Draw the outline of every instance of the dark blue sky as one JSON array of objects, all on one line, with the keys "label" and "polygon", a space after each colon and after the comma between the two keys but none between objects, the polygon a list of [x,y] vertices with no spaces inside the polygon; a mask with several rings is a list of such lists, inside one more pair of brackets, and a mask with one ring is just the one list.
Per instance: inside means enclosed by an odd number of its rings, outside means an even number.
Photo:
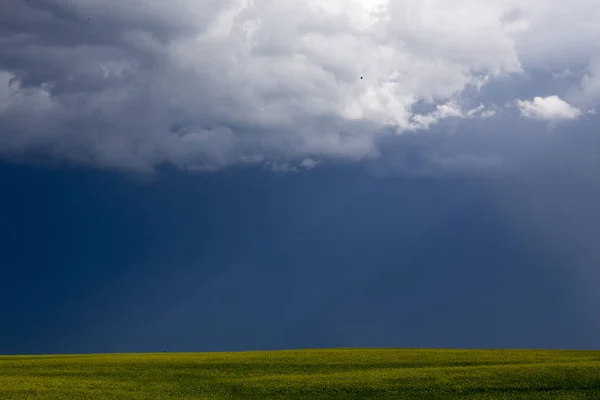
[{"label": "dark blue sky", "polygon": [[[572,179],[548,181],[536,175],[537,187],[532,191],[518,189],[531,186],[522,178],[425,177],[375,176],[366,168],[334,167],[298,174],[279,174],[256,170],[229,170],[221,173],[189,175],[166,168],[153,182],[142,182],[117,174],[87,170],[31,167],[2,163],[0,169],[2,185],[0,243],[0,353],[113,352],[146,351],[200,351],[315,347],[494,347],[599,348],[597,304],[590,290],[587,263],[592,255],[553,234],[581,233],[587,225],[584,217],[575,227],[577,212],[563,210],[583,199],[598,198],[598,192],[576,192],[593,186],[571,183],[571,195],[555,197]],[[543,212],[531,212],[530,203]],[[531,192],[548,199],[540,202]]]}]

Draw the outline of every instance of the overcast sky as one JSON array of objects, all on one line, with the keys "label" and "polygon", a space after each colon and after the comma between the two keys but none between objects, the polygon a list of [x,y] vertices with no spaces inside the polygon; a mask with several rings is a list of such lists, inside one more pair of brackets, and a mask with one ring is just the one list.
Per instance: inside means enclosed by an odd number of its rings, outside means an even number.
[{"label": "overcast sky", "polygon": [[327,346],[600,347],[600,296],[595,293],[600,255],[596,242],[600,229],[600,1],[594,0],[438,0],[4,0],[0,2],[0,177],[5,188],[1,196],[0,294],[0,352],[11,352],[193,350]]},{"label": "overcast sky", "polygon": [[380,155],[379,136],[425,131],[446,120],[485,119],[481,129],[508,128],[520,118],[533,119],[540,130],[550,125],[566,129],[581,120],[593,119],[600,96],[600,3],[596,0],[575,0],[567,7],[559,0],[462,0],[450,2],[439,0],[212,1],[104,0],[7,0],[0,7],[0,113],[1,117],[0,154],[9,159],[35,154],[96,167],[148,173],[165,162],[191,170],[219,169],[234,165],[256,163],[272,168],[309,168],[334,159],[355,161]]}]

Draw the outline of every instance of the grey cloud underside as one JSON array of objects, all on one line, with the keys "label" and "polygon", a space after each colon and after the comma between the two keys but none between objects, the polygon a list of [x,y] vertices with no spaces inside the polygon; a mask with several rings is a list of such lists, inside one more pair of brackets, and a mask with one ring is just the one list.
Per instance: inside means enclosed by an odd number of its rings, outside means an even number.
[{"label": "grey cloud underside", "polygon": [[174,39],[193,31],[182,23],[184,18],[163,19],[158,15],[139,15],[134,8],[122,16],[117,8],[110,14],[100,14],[94,10],[77,10],[52,1],[11,0],[2,4],[0,68],[13,73],[9,80],[6,74],[2,83],[14,89],[4,114],[1,140],[5,151],[48,151],[77,161],[136,168],[135,164],[140,168],[152,166],[152,150],[143,148],[154,140],[152,132],[163,129],[168,133],[167,120],[160,118],[168,104],[158,97],[169,93],[160,93],[161,88],[146,82],[167,83],[169,77],[165,75],[161,49]]},{"label": "grey cloud underside", "polygon": [[[0,6],[0,155],[7,158],[41,156],[82,164],[148,173],[164,162],[192,170],[211,170],[238,164],[265,164],[276,170],[310,169],[321,159],[365,160],[387,154],[385,137],[392,133],[434,128],[454,132],[472,124],[469,119],[487,118],[482,127],[512,123],[518,112],[504,109],[498,99],[557,95],[541,91],[505,93],[484,89],[499,79],[511,80],[528,66],[519,61],[518,47],[529,48],[541,40],[539,33],[519,42],[502,29],[502,24],[515,24],[538,9],[525,1],[521,12],[507,12],[466,0],[454,6],[463,13],[444,8],[429,20],[430,9],[417,2],[385,2],[377,9],[372,1],[358,1],[347,6],[351,13],[317,9],[308,1],[273,2],[262,0],[242,7],[238,1],[203,1],[201,6],[190,0],[165,3],[149,0],[110,1],[4,0]],[[595,48],[583,46],[584,32],[575,31],[578,45],[573,69],[580,72],[561,88],[575,106],[594,106],[599,73],[591,61]],[[454,152],[440,149],[419,154],[438,167],[451,169],[461,166],[493,168],[506,164],[505,155]],[[543,47],[531,65],[542,59],[556,60]],[[483,22],[468,18],[467,10],[480,13]],[[594,3],[582,0],[582,10],[595,11]],[[333,9],[341,3],[331,0],[322,4]],[[399,139],[395,143],[412,144],[412,139]],[[586,79],[580,73],[589,61]],[[452,17],[447,28],[438,23]],[[430,111],[418,112],[421,103]]]},{"label": "grey cloud underside", "polygon": [[[295,127],[285,123],[265,125],[257,121],[236,121],[227,111],[245,112],[243,101],[224,91],[222,86],[187,72],[164,52],[169,43],[197,32],[200,27],[182,24],[183,14],[167,19],[160,15],[136,16],[134,8],[123,18],[117,8],[112,15],[98,15],[91,10],[89,14],[50,2],[29,1],[13,1],[3,6],[2,37],[0,68],[11,72],[14,76],[5,75],[2,84],[15,89],[2,119],[2,151],[11,155],[23,151],[46,152],[75,161],[110,167],[145,170],[163,162],[172,162],[182,167],[211,169],[242,161],[250,156],[271,152],[277,158],[287,159],[286,151],[308,145],[300,140],[304,131],[315,131],[324,128],[323,136],[347,156],[355,151],[362,157],[371,144],[355,133],[364,130],[373,130],[375,125],[362,122],[348,123],[335,116],[318,117]],[[205,53],[207,63],[219,56],[220,49],[216,46]],[[213,14],[226,3],[214,2],[213,12],[206,10],[207,15]],[[207,64],[206,71],[215,73],[214,68]],[[272,93],[273,99],[286,94]],[[295,135],[286,135],[286,131],[295,130]],[[244,88],[225,88],[234,91]]]}]

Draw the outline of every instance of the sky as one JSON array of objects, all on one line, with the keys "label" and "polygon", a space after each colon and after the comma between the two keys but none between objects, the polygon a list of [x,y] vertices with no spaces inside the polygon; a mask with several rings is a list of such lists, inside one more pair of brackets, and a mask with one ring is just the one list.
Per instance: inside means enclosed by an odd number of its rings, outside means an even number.
[{"label": "sky", "polygon": [[600,348],[599,281],[600,183],[600,1],[573,0],[567,8],[557,0],[458,0],[451,3],[439,0],[236,0],[199,2],[191,0],[4,0],[0,6],[0,251],[0,354],[242,350],[325,347]]}]

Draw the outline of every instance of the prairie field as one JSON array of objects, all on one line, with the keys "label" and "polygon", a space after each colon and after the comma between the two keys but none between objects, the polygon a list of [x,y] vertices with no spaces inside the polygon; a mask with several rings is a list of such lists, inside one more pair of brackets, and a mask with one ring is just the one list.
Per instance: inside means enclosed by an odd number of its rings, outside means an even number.
[{"label": "prairie field", "polygon": [[309,350],[220,353],[177,353],[11,356],[0,356],[0,399],[251,399],[551,399],[600,399],[600,351],[486,350],[347,349]]}]

